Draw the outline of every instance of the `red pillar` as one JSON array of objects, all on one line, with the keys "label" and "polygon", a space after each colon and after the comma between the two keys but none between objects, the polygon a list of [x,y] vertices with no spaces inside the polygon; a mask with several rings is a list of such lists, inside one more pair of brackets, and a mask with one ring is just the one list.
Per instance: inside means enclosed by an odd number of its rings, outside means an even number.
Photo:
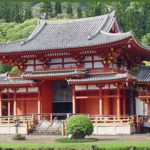
[{"label": "red pillar", "polygon": [[102,110],[103,112],[102,107],[102,87],[99,87],[99,114],[102,115]]},{"label": "red pillar", "polygon": [[14,115],[17,115],[17,110],[16,97],[16,90],[14,90]]},{"label": "red pillar", "polygon": [[117,88],[117,113],[118,119],[121,115],[121,105],[120,92],[120,85],[118,83]]},{"label": "red pillar", "polygon": [[76,112],[76,107],[75,94],[75,85],[73,85],[72,88],[72,103],[73,107],[72,105],[73,111],[74,115]]},{"label": "red pillar", "polygon": [[0,90],[0,116],[2,116],[2,94]]},{"label": "red pillar", "polygon": [[[38,114],[40,114],[41,112],[41,99],[40,94],[41,96],[41,89],[39,85],[38,90]],[[38,115],[38,120],[40,120],[40,116]]]},{"label": "red pillar", "polygon": [[126,91],[127,90],[123,89],[123,115],[125,118],[126,114]]}]

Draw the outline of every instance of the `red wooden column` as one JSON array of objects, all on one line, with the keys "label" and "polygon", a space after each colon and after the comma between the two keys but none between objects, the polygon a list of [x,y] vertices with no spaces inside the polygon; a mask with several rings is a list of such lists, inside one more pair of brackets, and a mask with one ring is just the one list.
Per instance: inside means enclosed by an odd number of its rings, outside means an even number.
[{"label": "red wooden column", "polygon": [[[10,100],[8,100],[8,116],[10,116]],[[10,99],[10,95],[8,95],[8,99]]]},{"label": "red wooden column", "polygon": [[103,115],[103,105],[102,107],[103,103],[102,92],[102,87],[104,87],[104,84],[97,84],[99,85],[95,85],[99,88],[99,115]]},{"label": "red wooden column", "polygon": [[103,100],[102,99],[102,87],[99,87],[99,114],[102,115],[103,108],[102,107]]},{"label": "red wooden column", "polygon": [[0,116],[2,116],[2,91],[0,89]]},{"label": "red wooden column", "polygon": [[[39,85],[38,90],[38,114],[40,114],[41,112],[41,89]],[[40,116],[38,115],[38,120],[40,120]]]},{"label": "red wooden column", "polygon": [[119,119],[121,115],[121,104],[120,91],[120,84],[117,84],[117,115]]},{"label": "red wooden column", "polygon": [[72,85],[72,104],[73,114],[77,113],[76,112],[76,107],[75,94],[75,85]]},{"label": "red wooden column", "polygon": [[16,89],[14,89],[14,111],[13,115],[17,115],[17,108],[16,95]]},{"label": "red wooden column", "polygon": [[127,90],[123,89],[123,116],[126,117],[126,91]]}]

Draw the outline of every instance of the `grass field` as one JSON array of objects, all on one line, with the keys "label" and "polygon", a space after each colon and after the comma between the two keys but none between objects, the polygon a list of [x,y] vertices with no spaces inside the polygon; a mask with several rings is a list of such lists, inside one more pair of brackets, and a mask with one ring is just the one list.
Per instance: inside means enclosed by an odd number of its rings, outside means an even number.
[{"label": "grass field", "polygon": [[88,146],[94,145],[98,146],[100,148],[107,148],[109,150],[119,150],[125,148],[126,148],[130,145],[134,146],[138,148],[150,148],[150,141],[145,141],[143,142],[96,142],[80,143],[61,143],[51,144],[41,143],[43,144],[37,143],[0,143],[0,147],[5,148],[11,147],[12,148],[18,148],[22,147],[30,149],[30,148],[34,148],[51,147],[56,147],[54,148],[63,147],[70,147],[74,148],[78,147],[83,148],[90,147]]}]

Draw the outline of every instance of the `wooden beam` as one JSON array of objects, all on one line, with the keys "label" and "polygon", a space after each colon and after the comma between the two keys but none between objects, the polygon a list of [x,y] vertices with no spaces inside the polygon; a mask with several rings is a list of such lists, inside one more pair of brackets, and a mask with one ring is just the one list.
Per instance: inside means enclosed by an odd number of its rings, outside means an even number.
[{"label": "wooden beam", "polygon": [[[38,90],[38,114],[40,114],[41,112],[41,89],[39,85]],[[40,120],[40,116],[38,115],[38,120]]]}]

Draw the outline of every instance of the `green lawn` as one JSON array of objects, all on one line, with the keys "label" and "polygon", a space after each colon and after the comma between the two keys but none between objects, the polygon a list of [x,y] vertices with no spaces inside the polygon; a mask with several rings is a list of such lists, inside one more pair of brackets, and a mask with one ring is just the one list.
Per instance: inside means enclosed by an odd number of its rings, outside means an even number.
[{"label": "green lawn", "polygon": [[40,143],[42,144],[38,143],[0,143],[0,147],[4,148],[8,147],[15,148],[23,147],[28,148],[33,148],[50,147],[75,147],[73,148],[78,147],[88,147],[92,145],[96,145],[100,148],[106,148],[110,150],[119,150],[121,148],[126,148],[130,145],[135,146],[138,148],[146,148],[144,147],[150,148],[150,141],[146,141],[142,142],[99,142],[83,143],[62,143],[50,144]]}]

